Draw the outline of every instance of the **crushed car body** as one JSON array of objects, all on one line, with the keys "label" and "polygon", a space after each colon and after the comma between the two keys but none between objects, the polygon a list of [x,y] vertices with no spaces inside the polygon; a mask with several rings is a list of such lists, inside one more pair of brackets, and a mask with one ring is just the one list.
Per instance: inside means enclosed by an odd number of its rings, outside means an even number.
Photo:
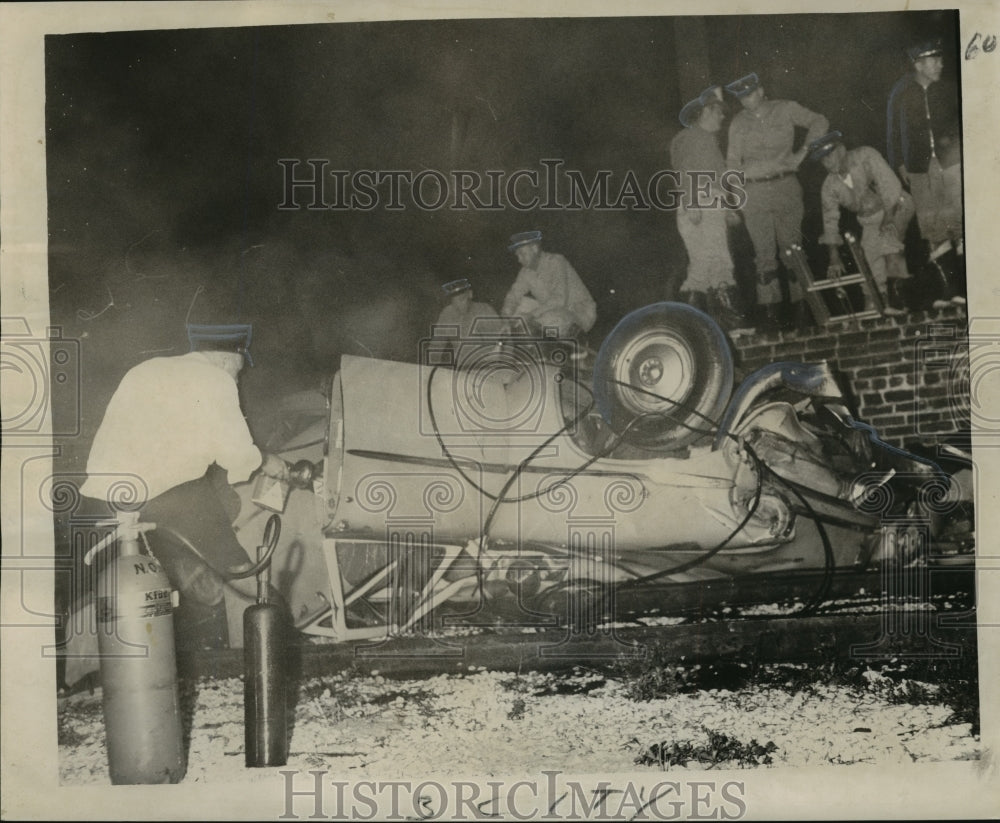
[{"label": "crushed car body", "polygon": [[[891,557],[906,561],[930,540],[961,501],[955,481],[935,463],[882,442],[873,429],[853,418],[829,364],[776,363],[753,373],[733,391],[733,363],[726,337],[708,316],[684,304],[660,303],[634,312],[620,322],[592,361],[575,357],[573,342],[519,335],[458,341],[450,348],[426,350],[417,364],[343,355],[327,400],[297,409],[276,451],[289,461],[309,460],[317,469],[310,489],[292,489],[282,504],[283,534],[272,560],[272,580],[286,599],[299,630],[340,640],[375,638],[428,626],[433,615],[450,609],[473,615],[489,601],[508,599],[529,615],[558,615],[570,593],[596,598],[625,587],[717,580],[737,576],[865,568]],[[234,527],[251,556],[268,511],[255,503],[252,483],[237,487],[243,506]]]}]

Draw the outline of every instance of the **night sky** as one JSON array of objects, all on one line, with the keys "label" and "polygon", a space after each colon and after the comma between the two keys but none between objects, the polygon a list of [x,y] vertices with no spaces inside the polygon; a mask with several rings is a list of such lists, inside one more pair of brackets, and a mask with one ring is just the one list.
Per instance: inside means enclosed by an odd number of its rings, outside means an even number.
[{"label": "night sky", "polygon": [[[540,159],[554,158],[590,177],[601,168],[613,172],[612,192],[630,170],[641,182],[670,165],[667,150],[681,105],[706,87],[756,70],[771,98],[790,98],[826,115],[851,145],[869,144],[884,151],[885,97],[907,67],[904,47],[927,36],[940,36],[955,57],[946,58],[946,74],[957,71],[957,15],[945,12],[836,15],[396,22],[57,35],[46,38],[46,99],[51,322],[81,342],[84,383],[82,436],[66,446],[65,460],[81,460],[111,392],[126,370],[148,356],[186,352],[185,322],[253,322],[255,366],[242,377],[245,405],[251,424],[280,392],[306,387],[336,369],[342,352],[411,361],[440,308],[439,284],[458,277],[472,278],[479,298],[499,306],[518,268],[505,243],[510,233],[541,228],[547,249],[566,254],[595,295],[599,314],[593,345],[629,310],[674,296],[687,260],[671,213],[657,210],[420,210],[404,197],[405,209],[279,209],[284,193],[281,159],[325,159],[329,170],[494,170],[541,169]],[[807,245],[819,232],[819,169],[803,167]]]}]

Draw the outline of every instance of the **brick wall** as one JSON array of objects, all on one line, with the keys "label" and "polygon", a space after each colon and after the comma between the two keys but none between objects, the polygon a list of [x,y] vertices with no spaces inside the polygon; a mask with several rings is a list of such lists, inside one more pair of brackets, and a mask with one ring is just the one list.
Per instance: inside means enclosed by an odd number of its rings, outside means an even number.
[{"label": "brick wall", "polygon": [[736,340],[738,379],[769,363],[781,361],[818,362],[825,359],[853,392],[859,418],[875,427],[884,441],[897,445],[917,439],[930,444],[951,433],[969,428],[969,372],[967,315],[964,307],[950,307],[941,310],[917,312],[898,318],[872,318],[854,322],[837,321],[803,336],[793,333],[758,334]]}]

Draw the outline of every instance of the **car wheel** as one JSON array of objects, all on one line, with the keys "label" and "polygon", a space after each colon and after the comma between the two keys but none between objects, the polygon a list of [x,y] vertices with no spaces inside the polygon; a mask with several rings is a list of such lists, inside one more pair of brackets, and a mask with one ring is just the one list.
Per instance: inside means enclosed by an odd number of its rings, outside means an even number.
[{"label": "car wheel", "polygon": [[596,406],[605,420],[631,444],[653,450],[676,450],[711,436],[732,389],[734,368],[731,351],[724,333],[711,317],[687,304],[664,302],[644,307],[624,317],[600,347],[594,370],[594,390]]}]

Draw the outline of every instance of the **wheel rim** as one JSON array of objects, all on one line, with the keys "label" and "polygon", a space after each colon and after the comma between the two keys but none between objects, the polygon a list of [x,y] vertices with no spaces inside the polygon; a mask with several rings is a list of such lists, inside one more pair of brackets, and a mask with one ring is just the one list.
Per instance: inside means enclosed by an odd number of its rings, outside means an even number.
[{"label": "wheel rim", "polygon": [[691,392],[695,382],[695,359],[687,342],[676,335],[658,329],[639,336],[624,349],[614,369],[613,375],[622,404],[633,414],[669,412],[685,402]]},{"label": "wheel rim", "polygon": [[676,450],[705,438],[709,432],[703,427],[722,412],[731,390],[733,374],[732,356],[725,335],[711,317],[689,305],[665,302],[638,309],[622,319],[600,347],[594,369],[594,391],[595,403],[603,418],[634,447],[657,450]]}]

